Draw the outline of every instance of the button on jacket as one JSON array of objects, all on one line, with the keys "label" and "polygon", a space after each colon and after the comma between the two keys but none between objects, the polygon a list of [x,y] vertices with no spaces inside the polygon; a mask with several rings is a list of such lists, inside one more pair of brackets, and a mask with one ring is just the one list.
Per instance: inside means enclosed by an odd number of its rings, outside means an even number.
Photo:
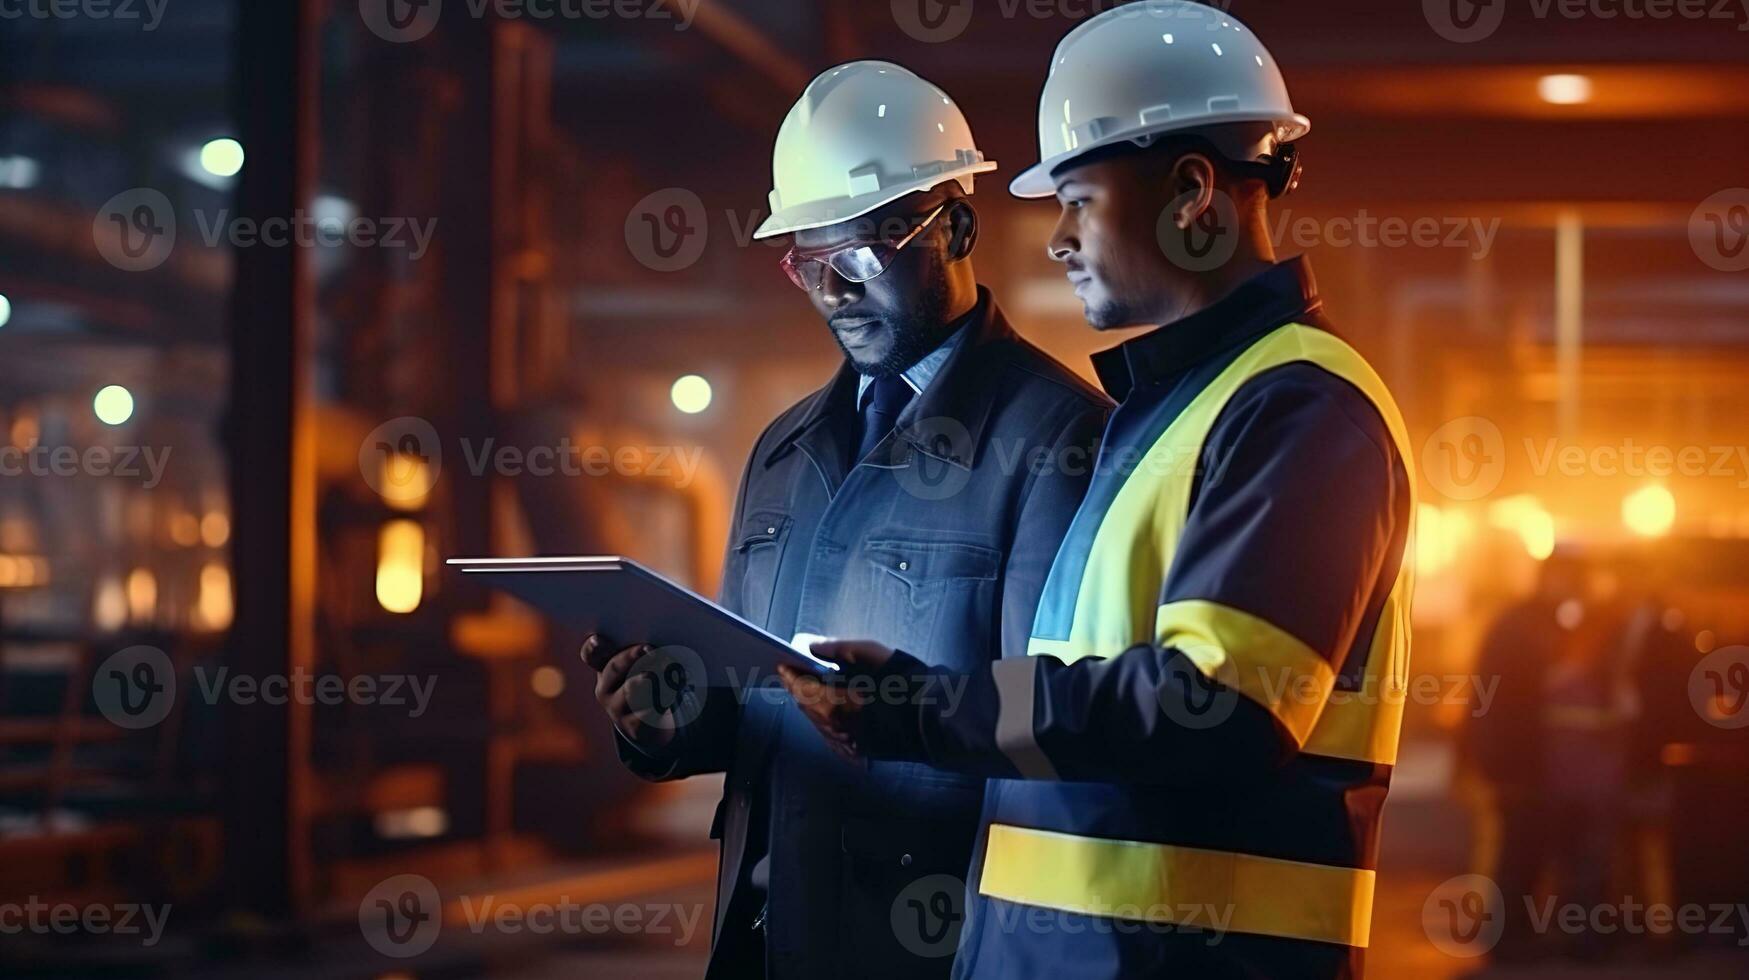
[{"label": "button on jacket", "polygon": [[[872,638],[955,673],[1024,650],[1051,561],[1086,487],[1110,401],[1012,331],[986,290],[936,373],[898,416],[894,429],[860,462],[850,458],[859,440],[859,376],[846,361],[830,382],[776,419],[759,438],[744,473],[732,522],[722,590],[722,604],[776,634]],[[929,924],[906,926],[903,891],[934,875],[965,876],[983,794],[983,780],[904,761],[854,766],[835,757],[778,686],[742,698],[709,691],[700,718],[682,728],[668,751],[648,756],[621,738],[620,756],[635,773],[654,780],[726,771],[725,795],[712,830],[722,847],[711,977],[759,975],[746,936],[763,910],[769,976],[946,976],[954,953]],[[750,880],[761,855],[768,855],[769,891]]]}]

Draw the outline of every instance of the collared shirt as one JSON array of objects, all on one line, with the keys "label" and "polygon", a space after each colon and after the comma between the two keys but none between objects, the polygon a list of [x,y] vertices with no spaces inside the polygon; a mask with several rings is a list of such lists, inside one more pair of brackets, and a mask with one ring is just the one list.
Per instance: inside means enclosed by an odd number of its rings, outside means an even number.
[{"label": "collared shirt", "polygon": [[1197,312],[1094,354],[1091,359],[1102,386],[1118,402],[1128,399],[1133,390],[1173,378],[1206,359],[1249,343],[1277,326],[1293,320],[1324,327],[1322,305],[1307,261],[1296,257],[1274,265],[1236,287],[1230,294]]},{"label": "collared shirt", "polygon": [[[829,382],[774,420],[752,450],[731,516],[721,604],[779,637],[801,632],[873,638],[945,668],[964,671],[1007,652],[1024,651],[1045,575],[1091,475],[1086,464],[1110,406],[1106,399],[1011,330],[989,291],[980,288],[976,315],[940,327],[944,336],[965,328],[936,375],[905,411],[920,420],[951,420],[954,424],[896,434],[891,457],[867,466],[850,462],[858,373],[842,360]],[[778,689],[776,697],[711,695],[665,751],[649,757],[619,738],[621,760],[648,779],[728,771],[714,835],[722,841],[712,976],[815,977],[850,973],[926,980],[945,976],[952,959],[907,943],[890,928],[863,928],[870,915],[886,916],[905,880],[964,875],[982,803],[982,781],[902,763],[846,766]],[[766,962],[744,963],[741,942],[768,896]],[[762,895],[751,869],[766,855],[767,895]],[[1062,465],[1025,466],[1033,451]]]},{"label": "collared shirt", "polygon": [[[902,377],[915,394],[921,394],[945,364],[958,345],[967,328],[962,325],[934,350],[902,373]],[[869,375],[863,374],[858,377],[857,405],[859,412],[865,403],[867,392],[873,381]],[[975,306],[972,313],[978,312]]]},{"label": "collared shirt", "polygon": [[[1373,553],[1395,553],[1392,537],[1407,526],[1407,470],[1396,452],[1381,410],[1356,386],[1309,360],[1293,360],[1241,384],[1217,415],[1196,452],[1190,493],[1167,582],[1139,572],[1125,580],[1135,602],[1147,607],[1185,599],[1218,601],[1258,614],[1341,662],[1347,653],[1344,632],[1378,612],[1375,606],[1352,610],[1342,594],[1322,597],[1302,580],[1309,569],[1323,569],[1335,582],[1369,582],[1368,568],[1340,563]],[[1105,434],[1102,463],[1041,600],[1034,637],[1068,640],[1074,618],[1111,618],[1082,606],[1084,576],[1101,565],[1105,550],[1129,547],[1131,536],[1112,532],[1114,523],[1132,520],[1140,540],[1150,540],[1149,520],[1118,503],[1132,483],[1148,486],[1161,478],[1144,459],[1169,428],[1245,351],[1289,322],[1328,330],[1315,282],[1305,259],[1291,259],[1268,268],[1207,308],[1094,355],[1095,369],[1109,393],[1122,401]],[[1379,601],[1390,583],[1388,575],[1378,586]],[[1108,601],[1121,590],[1097,590]]]}]

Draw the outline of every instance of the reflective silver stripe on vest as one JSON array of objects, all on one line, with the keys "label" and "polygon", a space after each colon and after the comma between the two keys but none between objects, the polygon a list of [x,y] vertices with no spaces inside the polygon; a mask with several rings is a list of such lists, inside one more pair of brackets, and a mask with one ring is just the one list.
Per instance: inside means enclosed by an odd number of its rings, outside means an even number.
[{"label": "reflective silver stripe on vest", "polygon": [[999,703],[995,736],[997,745],[1025,779],[1056,779],[1057,775],[1051,763],[1038,746],[1034,735],[1035,673],[1038,660],[1032,657],[1014,657],[996,661],[992,667]]}]

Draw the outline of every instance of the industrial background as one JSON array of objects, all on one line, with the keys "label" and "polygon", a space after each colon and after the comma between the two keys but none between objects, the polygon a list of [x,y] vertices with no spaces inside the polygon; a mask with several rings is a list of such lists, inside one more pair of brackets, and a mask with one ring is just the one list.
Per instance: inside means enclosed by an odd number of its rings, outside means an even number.
[{"label": "industrial background", "polygon": [[[442,569],[447,555],[624,553],[712,593],[740,465],[765,422],[828,378],[839,351],[752,230],[765,213],[772,136],[812,75],[855,57],[897,60],[953,94],[998,171],[978,184],[980,276],[1023,332],[1084,375],[1102,345],[1043,246],[1056,206],[1008,197],[1005,182],[1035,158],[1035,100],[1052,47],[1077,22],[1113,5],[1092,0],[544,0],[407,4],[398,0],[4,0],[0,14],[0,974],[73,976],[699,976],[710,937],[714,784],[642,785],[618,767],[572,635]],[[1749,9],[1735,3],[1233,2],[1230,8],[1271,45],[1312,128],[1303,187],[1271,213],[1278,252],[1310,254],[1335,322],[1391,383],[1421,456],[1415,651],[1404,750],[1388,805],[1372,968],[1379,977],[1741,977],[1749,967],[1749,647]],[[1631,777],[1610,791],[1620,819],[1602,861],[1614,899],[1518,962],[1496,963],[1487,917],[1458,921],[1498,871],[1504,798],[1474,763],[1475,747],[1537,720],[1490,709],[1500,679],[1549,660],[1605,671],[1622,700],[1611,730],[1631,744]],[[1478,660],[1488,629],[1555,564],[1574,571],[1544,592],[1560,628],[1506,667]],[[1704,926],[1630,927],[1632,905],[1706,909]],[[404,936],[365,913],[410,896],[427,899]],[[584,908],[575,926],[542,930],[529,909]]]}]

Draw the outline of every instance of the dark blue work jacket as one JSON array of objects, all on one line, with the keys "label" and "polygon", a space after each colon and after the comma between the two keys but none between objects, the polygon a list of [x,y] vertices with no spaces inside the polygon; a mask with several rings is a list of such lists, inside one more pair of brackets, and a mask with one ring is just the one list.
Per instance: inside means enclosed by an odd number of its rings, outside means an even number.
[{"label": "dark blue work jacket", "polygon": [[[859,462],[849,458],[858,440],[857,375],[847,361],[829,383],[778,417],[761,436],[746,466],[732,522],[722,588],[722,604],[776,634],[871,638],[956,672],[1023,651],[1051,562],[1082,497],[1110,401],[1014,332],[983,289],[952,356],[898,418],[894,431]],[[928,912],[912,918],[904,897],[933,873],[964,877],[978,825],[984,780],[903,761],[853,766],[836,758],[779,687],[747,698],[712,697],[659,758],[620,741],[620,756],[635,773],[656,781],[726,771],[725,795],[711,832],[722,844],[710,977],[761,975],[776,977],[947,976],[954,949],[931,934]],[[769,853],[769,880],[754,882],[753,868]],[[766,943],[747,941],[763,911]]]}]

